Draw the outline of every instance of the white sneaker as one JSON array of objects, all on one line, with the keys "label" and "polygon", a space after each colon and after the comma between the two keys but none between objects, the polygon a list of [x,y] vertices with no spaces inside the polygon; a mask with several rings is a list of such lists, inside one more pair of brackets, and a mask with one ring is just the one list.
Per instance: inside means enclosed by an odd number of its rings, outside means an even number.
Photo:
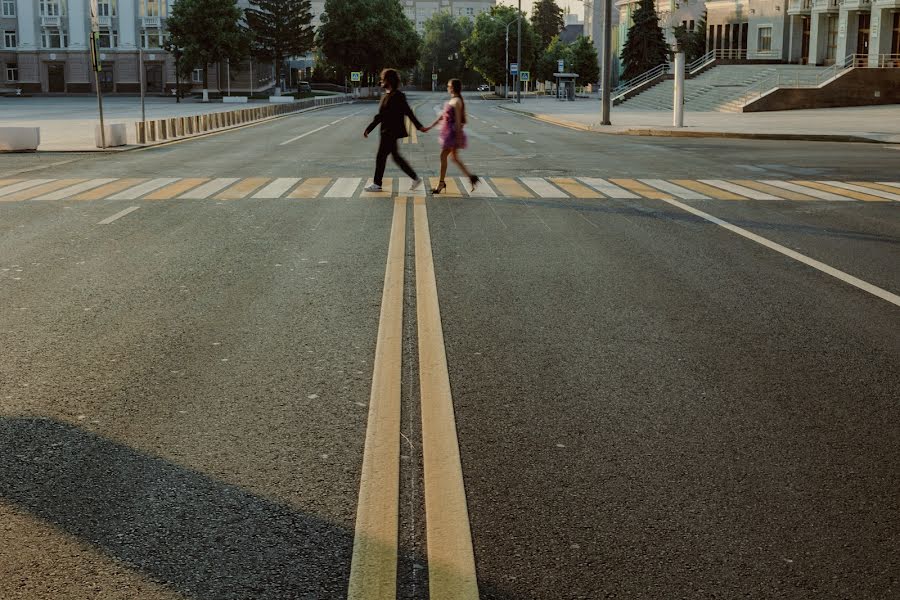
[{"label": "white sneaker", "polygon": [[414,191],[421,187],[423,181],[422,178],[417,178],[412,181],[412,182],[409,189],[410,191]]},{"label": "white sneaker", "polygon": [[369,192],[379,192],[383,191],[383,190],[382,186],[374,184],[367,185],[364,189],[364,191]]}]

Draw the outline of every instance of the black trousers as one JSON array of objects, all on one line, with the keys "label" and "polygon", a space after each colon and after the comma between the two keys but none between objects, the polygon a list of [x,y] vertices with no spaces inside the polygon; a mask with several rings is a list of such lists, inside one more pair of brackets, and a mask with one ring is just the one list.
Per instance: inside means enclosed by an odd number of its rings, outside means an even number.
[{"label": "black trousers", "polygon": [[410,178],[417,179],[417,175],[413,169],[399,153],[397,147],[398,139],[391,136],[381,135],[378,152],[376,158],[376,167],[373,181],[375,185],[382,185],[383,177],[386,165],[387,157],[391,154],[395,162]]}]

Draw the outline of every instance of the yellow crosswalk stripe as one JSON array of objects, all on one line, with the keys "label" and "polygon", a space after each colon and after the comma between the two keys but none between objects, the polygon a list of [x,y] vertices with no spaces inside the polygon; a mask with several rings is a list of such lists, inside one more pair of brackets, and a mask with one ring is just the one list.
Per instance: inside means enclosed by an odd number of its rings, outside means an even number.
[{"label": "yellow crosswalk stripe", "polygon": [[854,181],[849,183],[851,183],[876,190],[878,190],[894,194],[900,194],[900,188],[874,182],[866,182]]},{"label": "yellow crosswalk stripe", "polygon": [[20,181],[22,181],[18,179],[0,179],[0,187],[16,183]]},{"label": "yellow crosswalk stripe", "polygon": [[61,179],[19,191],[4,197],[3,199],[10,202],[28,200],[67,187],[83,182],[86,179]]},{"label": "yellow crosswalk stripe", "polygon": [[579,183],[573,178],[565,178],[558,177],[549,179],[552,183],[563,190],[572,197],[580,199],[595,199],[604,197],[598,192]]},{"label": "yellow crosswalk stripe", "polygon": [[447,187],[441,194],[452,197],[462,197],[465,195],[458,185],[456,181],[452,178],[448,178],[446,181]]},{"label": "yellow crosswalk stripe", "polygon": [[793,191],[777,187],[763,183],[751,180],[732,180],[733,182],[745,187],[753,189],[788,200],[803,201],[813,201],[817,198]]},{"label": "yellow crosswalk stripe", "polygon": [[670,182],[695,191],[715,199],[724,200],[746,200],[746,198],[735,193],[717,188],[694,180],[680,179],[675,179]]},{"label": "yellow crosswalk stripe", "polygon": [[186,178],[177,182],[170,184],[155,191],[144,197],[145,200],[167,200],[172,199],[197,187],[202,184],[207,182],[210,178]]},{"label": "yellow crosswalk stripe", "polygon": [[854,184],[850,182],[834,181],[824,181],[822,182],[839,188],[867,194],[890,201],[900,201],[900,190],[891,193],[884,191]]},{"label": "yellow crosswalk stripe", "polygon": [[135,178],[128,178],[124,179],[120,179],[116,181],[92,190],[76,195],[71,199],[78,200],[97,200],[106,198],[114,194],[132,187],[148,180],[147,179]]},{"label": "yellow crosswalk stripe", "polygon": [[[396,178],[383,178],[382,185],[382,191],[378,192],[368,192],[364,190],[361,194],[361,197],[382,197],[380,198],[390,197],[396,190]],[[365,187],[370,185],[375,181],[371,178],[366,181]]]},{"label": "yellow crosswalk stripe", "polygon": [[534,196],[527,189],[512,178],[490,178],[491,184],[496,188],[499,195],[514,198],[533,198]]},{"label": "yellow crosswalk stripe", "polygon": [[858,200],[867,201],[884,202],[885,199],[869,195],[840,188],[815,181],[809,181],[795,180],[791,182],[802,186],[816,189],[847,198],[852,198]]},{"label": "yellow crosswalk stripe", "polygon": [[215,196],[216,199],[225,200],[238,200],[246,197],[270,181],[270,178],[254,177],[250,177],[242,180],[236,183]]},{"label": "yellow crosswalk stripe", "polygon": [[289,194],[288,198],[297,198],[310,199],[318,197],[322,190],[331,183],[332,179],[321,177],[307,178]]},{"label": "yellow crosswalk stripe", "polygon": [[646,198],[665,200],[673,199],[671,195],[666,194],[647,185],[632,179],[609,179],[610,182],[627,189]]}]

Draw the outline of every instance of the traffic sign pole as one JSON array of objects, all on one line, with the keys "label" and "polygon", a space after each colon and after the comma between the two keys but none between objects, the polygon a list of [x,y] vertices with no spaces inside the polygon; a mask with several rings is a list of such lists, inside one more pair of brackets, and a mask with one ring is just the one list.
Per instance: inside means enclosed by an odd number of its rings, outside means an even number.
[{"label": "traffic sign pole", "polygon": [[102,69],[102,65],[99,53],[99,31],[92,31],[90,37],[90,50],[92,66],[94,73],[95,84],[98,102],[98,106],[100,125],[101,148],[105,150],[106,146],[105,128],[101,88],[100,86],[99,73]]}]

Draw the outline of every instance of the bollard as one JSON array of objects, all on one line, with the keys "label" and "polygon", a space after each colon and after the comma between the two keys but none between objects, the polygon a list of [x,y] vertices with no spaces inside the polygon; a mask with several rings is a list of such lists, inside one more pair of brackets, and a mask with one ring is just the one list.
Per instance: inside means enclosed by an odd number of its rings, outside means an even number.
[{"label": "bollard", "polygon": [[177,137],[177,118],[168,118],[168,126],[169,136],[172,138]]},{"label": "bollard", "polygon": [[159,139],[162,141],[168,139],[168,131],[167,124],[166,120],[157,120],[157,127],[159,134]]},{"label": "bollard", "polygon": [[146,144],[146,135],[144,126],[144,122],[135,122],[135,138],[137,144]]},{"label": "bollard", "polygon": [[181,137],[185,136],[185,120],[182,116],[176,119],[176,136]]},{"label": "bollard", "polygon": [[156,131],[156,125],[155,121],[146,121],[147,129],[147,138],[148,142],[155,142],[157,138]]}]

